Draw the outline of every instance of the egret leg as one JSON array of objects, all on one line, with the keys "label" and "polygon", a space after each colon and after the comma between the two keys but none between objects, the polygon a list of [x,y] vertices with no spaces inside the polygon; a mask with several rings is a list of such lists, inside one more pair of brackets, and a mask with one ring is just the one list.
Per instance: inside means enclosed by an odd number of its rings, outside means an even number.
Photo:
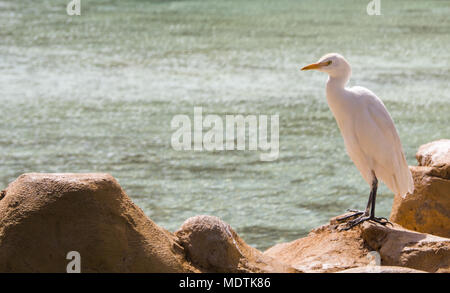
[{"label": "egret leg", "polygon": [[383,225],[387,224],[387,223],[393,226],[393,225],[387,218],[383,217],[375,217],[375,206],[376,200],[377,186],[378,182],[375,176],[375,182],[376,180],[372,201],[370,215],[370,220],[379,223]]},{"label": "egret leg", "polygon": [[355,226],[356,226],[366,221],[372,221],[385,225],[388,223],[392,225],[392,223],[387,219],[383,217],[375,217],[375,206],[377,190],[378,182],[378,181],[375,175],[372,183],[372,187],[369,198],[368,208],[370,207],[370,213],[368,209],[366,209],[366,211],[357,218],[348,222],[348,226],[342,230],[348,230]]},{"label": "egret leg", "polygon": [[363,215],[368,216],[369,214],[372,202],[373,192],[371,191],[367,205],[365,211],[356,210],[352,209],[347,209],[347,211],[352,212],[354,213],[352,214],[335,219],[339,222],[344,221],[350,218],[357,217]]}]

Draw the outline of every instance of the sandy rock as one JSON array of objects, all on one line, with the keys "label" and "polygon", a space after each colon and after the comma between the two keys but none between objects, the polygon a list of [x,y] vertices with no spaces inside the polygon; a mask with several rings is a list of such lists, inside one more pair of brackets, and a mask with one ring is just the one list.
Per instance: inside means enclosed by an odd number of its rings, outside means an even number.
[{"label": "sandy rock", "polygon": [[295,268],[307,272],[334,272],[376,264],[376,252],[380,255],[380,265],[398,266],[431,272],[450,272],[450,239],[430,235],[407,230],[397,225],[393,227],[366,222],[348,231],[340,231],[344,224],[338,224],[333,218],[329,224],[311,231],[308,236],[288,243],[279,244],[265,251],[264,254],[270,256]]},{"label": "sandy rock", "polygon": [[66,256],[69,251],[78,251],[81,256],[81,272],[181,272],[196,271],[185,261],[183,249],[177,244],[173,235],[155,224],[135,205],[131,201],[114,178],[107,174],[24,174],[9,185],[0,201],[0,272],[66,272],[66,266],[70,260],[66,260]]},{"label": "sandy rock", "polygon": [[343,271],[337,272],[340,273],[426,273],[428,272],[413,269],[409,268],[394,266],[374,266],[370,265],[372,266],[361,267],[349,269]]},{"label": "sandy rock", "polygon": [[437,141],[431,142],[427,144],[420,146],[418,151],[416,154],[416,158],[420,166],[434,167],[434,176],[443,178],[450,179],[450,139],[443,139]]},{"label": "sandy rock", "polygon": [[372,223],[364,223],[361,232],[361,237],[367,245],[380,254],[382,265],[407,267],[428,272],[450,272],[450,239],[429,234],[421,233],[405,229],[403,227],[396,225],[394,227],[371,224]]},{"label": "sandy rock", "polygon": [[265,255],[270,256],[295,268],[307,272],[335,272],[351,268],[366,266],[370,264],[372,258],[368,257],[370,250],[364,243],[363,239],[360,236],[360,232],[356,229],[346,231],[338,232],[336,225],[325,225],[311,231],[307,236],[291,242],[278,244],[270,248],[264,252]]},{"label": "sandy rock", "polygon": [[416,156],[420,166],[410,166],[414,181],[415,189],[413,194],[403,198],[400,196],[395,196],[390,218],[393,222],[397,223],[406,228],[417,231],[441,236],[450,238],[450,140],[441,140],[421,146]]},{"label": "sandy rock", "polygon": [[207,216],[203,215],[190,218],[185,221],[182,226],[175,234],[178,238],[180,245],[184,247],[187,258],[192,264],[203,272],[260,272],[298,272],[298,271],[271,258],[271,257],[263,255],[260,251],[247,245],[228,224],[213,216]]}]

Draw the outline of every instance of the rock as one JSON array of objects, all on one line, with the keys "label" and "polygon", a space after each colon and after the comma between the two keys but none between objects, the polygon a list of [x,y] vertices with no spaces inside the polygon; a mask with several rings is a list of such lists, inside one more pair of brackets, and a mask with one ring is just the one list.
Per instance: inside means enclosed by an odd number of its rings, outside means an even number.
[{"label": "rock", "polygon": [[450,139],[443,139],[441,140],[435,141],[421,146],[416,154],[416,158],[420,166],[424,166],[433,167],[435,171],[435,176],[443,178],[450,179]]},{"label": "rock", "polygon": [[185,221],[182,226],[175,234],[178,238],[180,245],[184,247],[187,257],[195,267],[199,268],[203,272],[226,272],[239,273],[256,272],[260,273],[267,272],[279,273],[284,272],[298,272],[298,271],[271,258],[271,257],[263,255],[260,251],[247,245],[228,224],[216,217],[203,215],[190,218]]},{"label": "rock", "polygon": [[429,272],[450,272],[450,239],[440,237],[407,230],[394,223],[393,227],[367,222],[348,231],[340,231],[344,224],[338,224],[335,219],[331,219],[330,224],[311,231],[308,236],[288,243],[279,244],[265,251],[264,254],[304,272],[336,272],[358,267],[364,267],[374,263],[374,252],[379,253],[381,265],[406,267]]},{"label": "rock", "polygon": [[337,272],[340,273],[426,273],[428,272],[413,269],[395,266],[374,266],[370,265],[372,266],[361,267],[349,269],[343,271]]},{"label": "rock", "polygon": [[413,194],[403,198],[400,196],[395,196],[390,218],[391,221],[397,223],[406,228],[416,231],[432,234],[449,238],[450,236],[450,140],[439,140],[420,147],[416,157],[420,166],[410,166],[414,181],[415,189]]},{"label": "rock", "polygon": [[270,248],[264,252],[265,255],[270,256],[295,268],[307,272],[335,272],[356,267],[367,266],[371,260],[367,256],[370,251],[364,244],[363,240],[360,236],[360,232],[356,229],[339,232],[336,229],[335,225],[325,225],[311,231],[306,237],[287,243],[278,244]]},{"label": "rock", "polygon": [[403,227],[396,225],[393,227],[364,223],[362,228],[361,235],[367,246],[379,253],[381,257],[381,264],[383,265],[407,267],[428,272],[433,272],[450,273],[450,239],[404,229]]},{"label": "rock", "polygon": [[[385,226],[367,222],[348,231],[342,231],[343,224],[333,219],[328,224],[311,231],[308,236],[291,242],[276,245],[263,253],[247,245],[228,224],[213,216],[196,216],[185,221],[180,229],[173,234],[156,225],[131,201],[114,178],[107,174],[32,174],[23,174],[0,193],[0,272],[65,272],[69,262],[66,258],[69,251],[76,251],[81,254],[81,272],[221,272],[225,273],[308,272],[450,272],[450,239],[405,229],[397,224]],[[430,156],[431,159],[423,159],[431,166],[417,166],[424,175],[419,178],[432,177],[434,188],[421,193],[428,196],[427,200],[436,200],[437,177],[428,171],[436,168],[436,157]],[[424,203],[422,207],[429,217],[433,209],[428,210]]]},{"label": "rock", "polygon": [[141,209],[134,205],[114,178],[107,174],[23,174],[8,186],[0,203],[0,272],[66,272],[66,267],[70,260],[66,260],[67,252],[76,251],[81,254],[81,272],[185,272],[198,271],[185,260],[183,248],[178,245],[173,235],[160,227],[147,218]]}]

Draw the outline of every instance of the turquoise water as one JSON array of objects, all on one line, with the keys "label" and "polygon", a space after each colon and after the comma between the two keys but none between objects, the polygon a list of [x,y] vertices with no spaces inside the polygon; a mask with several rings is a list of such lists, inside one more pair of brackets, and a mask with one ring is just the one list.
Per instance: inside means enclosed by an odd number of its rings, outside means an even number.
[{"label": "turquoise water", "polygon": [[[115,176],[126,191],[151,219],[168,230],[175,231],[187,217],[202,214],[216,215],[229,223],[250,244],[262,249],[277,243],[296,239],[348,208],[364,208],[367,201],[369,188],[345,153],[343,142],[324,96],[326,76],[319,72],[300,72],[299,67],[313,62],[326,52],[340,52],[353,66],[351,85],[365,85],[382,98],[396,123],[409,164],[415,165],[415,152],[421,144],[437,139],[450,137],[450,89],[449,85],[450,1],[404,1],[381,0],[381,16],[367,16],[366,9],[367,1],[144,1],[82,0],[81,16],[66,16],[66,0],[28,1],[0,1],[0,184],[4,187],[23,172],[107,172]],[[193,115],[193,106],[201,106],[205,114],[280,115],[280,152],[277,161],[261,162],[257,151],[206,152],[176,151],[171,148],[171,119],[178,114]],[[383,184],[377,202],[378,216],[389,216],[393,195]]]}]

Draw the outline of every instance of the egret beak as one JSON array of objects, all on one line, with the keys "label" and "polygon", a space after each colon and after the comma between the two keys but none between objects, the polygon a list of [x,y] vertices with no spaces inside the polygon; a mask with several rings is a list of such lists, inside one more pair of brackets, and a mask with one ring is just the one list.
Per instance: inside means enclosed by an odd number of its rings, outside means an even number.
[{"label": "egret beak", "polygon": [[304,70],[309,70],[320,69],[321,67],[329,65],[329,63],[327,62],[321,62],[319,63],[314,63],[306,66],[300,69],[303,71]]}]

